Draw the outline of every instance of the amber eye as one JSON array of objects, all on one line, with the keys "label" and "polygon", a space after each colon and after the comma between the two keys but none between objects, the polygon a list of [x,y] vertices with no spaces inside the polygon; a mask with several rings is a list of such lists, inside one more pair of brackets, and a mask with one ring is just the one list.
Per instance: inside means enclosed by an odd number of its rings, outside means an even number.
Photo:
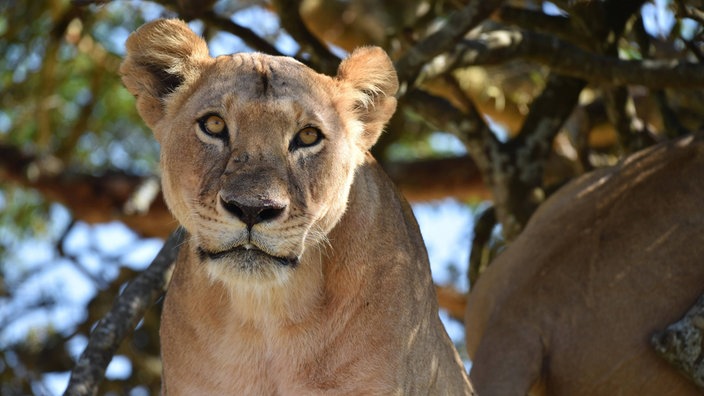
[{"label": "amber eye", "polygon": [[218,115],[211,114],[203,117],[199,120],[199,125],[202,131],[210,135],[216,136],[220,136],[227,132],[227,127],[224,120]]},{"label": "amber eye", "polygon": [[318,144],[322,140],[323,136],[321,132],[317,128],[311,127],[306,127],[298,132],[291,143],[290,149],[292,150],[298,148],[305,147],[309,147]]}]

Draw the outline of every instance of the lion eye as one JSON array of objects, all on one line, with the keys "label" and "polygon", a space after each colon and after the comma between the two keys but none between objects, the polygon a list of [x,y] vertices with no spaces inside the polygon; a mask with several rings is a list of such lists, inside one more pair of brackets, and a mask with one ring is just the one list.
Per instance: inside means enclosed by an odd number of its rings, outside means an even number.
[{"label": "lion eye", "polygon": [[199,120],[199,125],[202,131],[207,134],[215,136],[221,135],[227,132],[227,128],[224,120],[218,115],[211,114],[203,117]]},{"label": "lion eye", "polygon": [[318,144],[322,140],[323,136],[321,132],[317,128],[311,127],[305,127],[296,134],[293,140],[291,145],[291,149],[294,149],[304,147],[309,147]]}]

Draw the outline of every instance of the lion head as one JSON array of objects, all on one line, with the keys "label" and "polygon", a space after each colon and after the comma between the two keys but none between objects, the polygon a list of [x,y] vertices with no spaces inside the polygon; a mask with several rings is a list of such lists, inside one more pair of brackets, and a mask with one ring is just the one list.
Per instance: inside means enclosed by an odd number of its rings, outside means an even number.
[{"label": "lion head", "polygon": [[120,68],[126,88],[137,98],[137,109],[160,143],[163,193],[170,210],[189,233],[201,259],[206,262],[211,274],[260,279],[280,279],[295,268],[307,248],[324,242],[327,234],[343,215],[356,167],[364,161],[365,154],[375,142],[396,107],[395,93],[399,85],[389,57],[379,48],[360,48],[342,62],[335,77],[319,74],[292,58],[270,56],[258,53],[241,53],[213,58],[209,56],[206,43],[179,20],[159,20],[143,26],[127,40],[127,57]]}]

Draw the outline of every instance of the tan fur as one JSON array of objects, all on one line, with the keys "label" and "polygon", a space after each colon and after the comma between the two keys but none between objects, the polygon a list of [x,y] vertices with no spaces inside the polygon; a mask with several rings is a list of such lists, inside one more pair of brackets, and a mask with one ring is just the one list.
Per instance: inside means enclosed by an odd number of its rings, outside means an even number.
[{"label": "tan fur", "polygon": [[468,350],[473,362],[470,378],[481,396],[544,395],[696,395],[702,392],[655,354],[649,342],[652,334],[679,319],[704,291],[704,210],[704,143],[700,137],[689,137],[655,147],[630,157],[622,165],[592,173],[568,185],[547,201],[532,218],[525,230],[483,274],[470,294],[466,318]]},{"label": "tan fur", "polygon": [[[317,394],[380,395],[434,394],[443,395],[471,394],[471,388],[462,364],[438,317],[437,305],[424,246],[411,211],[368,152],[395,109],[396,76],[389,58],[378,48],[360,48],[341,64],[337,78],[318,74],[293,59],[254,54],[238,54],[210,59],[205,43],[178,20],[160,20],[145,25],[130,36],[121,70],[126,87],[136,96],[139,113],[152,128],[162,148],[161,162],[164,194],[171,211],[189,233],[188,241],[183,245],[167,295],[161,324],[164,393],[172,394],[313,395]],[[247,227],[221,201],[222,196],[256,204],[273,202],[285,208],[279,216]],[[320,129],[325,138],[315,146],[292,149],[288,146],[296,133],[310,124]],[[229,133],[225,139],[204,134],[196,120],[214,112],[226,122]]]}]

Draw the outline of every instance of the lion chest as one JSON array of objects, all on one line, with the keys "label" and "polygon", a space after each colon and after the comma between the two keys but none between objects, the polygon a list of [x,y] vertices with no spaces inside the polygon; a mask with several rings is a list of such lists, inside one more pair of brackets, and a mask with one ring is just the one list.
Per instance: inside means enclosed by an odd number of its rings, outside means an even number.
[{"label": "lion chest", "polygon": [[265,332],[250,326],[236,326],[226,320],[209,318],[206,313],[199,321],[192,320],[186,321],[170,312],[167,300],[162,321],[162,353],[164,369],[163,384],[169,394],[232,394],[281,395],[313,395],[333,391],[338,394],[391,394],[390,384],[397,375],[391,373],[389,361],[380,355],[385,353],[384,348],[367,349],[364,345],[351,343],[352,339],[329,329],[330,321],[289,329],[284,328],[270,329]]},{"label": "lion chest", "polygon": [[[398,366],[391,361],[398,354],[388,332],[383,332],[368,324],[372,318],[364,316],[364,311],[348,304],[349,310],[312,308],[306,316],[299,317],[297,321],[283,320],[276,310],[283,308],[278,304],[267,304],[258,299],[242,300],[242,296],[233,300],[232,295],[220,282],[212,282],[196,267],[179,261],[167,294],[162,315],[161,332],[162,357],[164,374],[163,383],[168,394],[233,394],[282,395],[309,395],[332,391],[339,394],[390,394],[390,385],[399,379]],[[300,292],[284,300],[306,300]]]}]

